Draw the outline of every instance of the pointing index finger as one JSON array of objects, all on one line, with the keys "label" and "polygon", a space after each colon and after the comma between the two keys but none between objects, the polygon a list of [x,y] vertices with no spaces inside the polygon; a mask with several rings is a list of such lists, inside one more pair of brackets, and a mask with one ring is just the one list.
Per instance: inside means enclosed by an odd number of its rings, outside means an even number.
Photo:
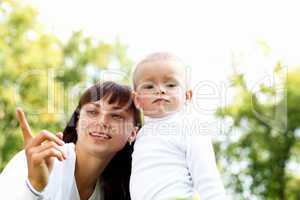
[{"label": "pointing index finger", "polygon": [[31,131],[31,129],[28,123],[25,115],[22,109],[21,108],[17,108],[16,113],[17,118],[20,124],[21,129],[23,134],[24,142],[25,140],[25,146],[33,137]]}]

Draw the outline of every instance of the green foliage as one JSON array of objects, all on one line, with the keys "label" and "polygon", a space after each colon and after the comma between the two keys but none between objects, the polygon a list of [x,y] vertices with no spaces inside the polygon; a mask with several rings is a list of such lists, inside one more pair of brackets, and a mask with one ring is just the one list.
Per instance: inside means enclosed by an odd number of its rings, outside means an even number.
[{"label": "green foliage", "polygon": [[[253,91],[247,87],[244,75],[240,74],[234,74],[232,78],[232,84],[236,91],[236,95],[233,101],[230,105],[218,109],[217,114],[220,118],[229,119],[233,121],[231,129],[226,134],[228,144],[220,146],[219,156],[225,158],[227,167],[226,169],[230,179],[230,184],[237,194],[237,199],[243,199],[245,192],[249,192],[260,199],[275,200],[281,200],[298,199],[300,192],[299,184],[300,178],[297,174],[289,169],[289,164],[293,163],[299,165],[300,140],[299,139],[300,115],[300,109],[299,105],[300,99],[300,68],[295,68],[287,73],[279,62],[274,69],[274,79],[277,80],[277,84],[270,85],[260,84],[260,91]],[[281,87],[278,87],[278,81]]]},{"label": "green foliage", "polygon": [[101,80],[100,72],[108,68],[112,63],[118,67],[122,67],[126,74],[130,73],[132,62],[127,58],[125,46],[118,40],[115,43],[109,44],[84,35],[81,31],[73,33],[67,41],[62,41],[54,35],[43,30],[42,26],[38,23],[36,10],[18,0],[2,0],[0,3],[0,122],[0,172],[11,157],[18,151],[22,149],[22,138],[15,115],[16,106],[21,106],[26,112],[33,130],[35,132],[45,129],[52,131],[62,131],[67,120],[74,108],[80,92],[89,84]]}]

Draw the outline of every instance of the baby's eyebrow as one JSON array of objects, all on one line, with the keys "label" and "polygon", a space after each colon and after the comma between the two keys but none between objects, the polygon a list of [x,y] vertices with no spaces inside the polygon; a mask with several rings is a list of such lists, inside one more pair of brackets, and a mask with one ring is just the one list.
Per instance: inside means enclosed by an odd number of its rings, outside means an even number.
[{"label": "baby's eyebrow", "polygon": [[153,82],[153,77],[148,77],[143,79],[142,78],[141,82]]},{"label": "baby's eyebrow", "polygon": [[176,77],[172,76],[166,76],[163,78],[167,81],[174,81],[178,82],[180,80]]},{"label": "baby's eyebrow", "polygon": [[149,79],[144,79],[138,82],[140,83],[137,83],[138,88],[139,87],[144,86],[149,84],[153,84],[153,81],[152,80],[148,78]]}]

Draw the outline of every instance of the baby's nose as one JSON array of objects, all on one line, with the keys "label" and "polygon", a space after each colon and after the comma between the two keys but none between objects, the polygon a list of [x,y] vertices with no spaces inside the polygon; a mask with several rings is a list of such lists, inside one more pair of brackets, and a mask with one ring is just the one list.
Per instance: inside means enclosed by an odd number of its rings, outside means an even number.
[{"label": "baby's nose", "polygon": [[166,90],[164,86],[159,86],[158,89],[158,93],[161,94],[166,94]]}]

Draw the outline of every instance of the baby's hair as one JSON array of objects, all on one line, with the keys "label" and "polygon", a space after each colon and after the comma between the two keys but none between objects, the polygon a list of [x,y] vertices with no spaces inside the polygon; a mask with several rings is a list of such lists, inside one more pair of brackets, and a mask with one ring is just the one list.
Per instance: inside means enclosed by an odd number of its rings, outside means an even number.
[{"label": "baby's hair", "polygon": [[148,55],[139,62],[138,63],[135,68],[133,72],[133,85],[134,91],[136,88],[136,77],[137,69],[144,64],[147,63],[159,61],[174,61],[180,63],[184,66],[186,66],[185,65],[179,57],[172,53],[168,52],[156,52]]},{"label": "baby's hair", "polygon": [[169,52],[156,52],[154,53],[153,53],[145,57],[144,59],[139,62],[137,66],[143,64],[147,62],[162,61],[168,60],[169,62],[169,60],[180,61],[181,63],[181,59],[175,55]]}]

